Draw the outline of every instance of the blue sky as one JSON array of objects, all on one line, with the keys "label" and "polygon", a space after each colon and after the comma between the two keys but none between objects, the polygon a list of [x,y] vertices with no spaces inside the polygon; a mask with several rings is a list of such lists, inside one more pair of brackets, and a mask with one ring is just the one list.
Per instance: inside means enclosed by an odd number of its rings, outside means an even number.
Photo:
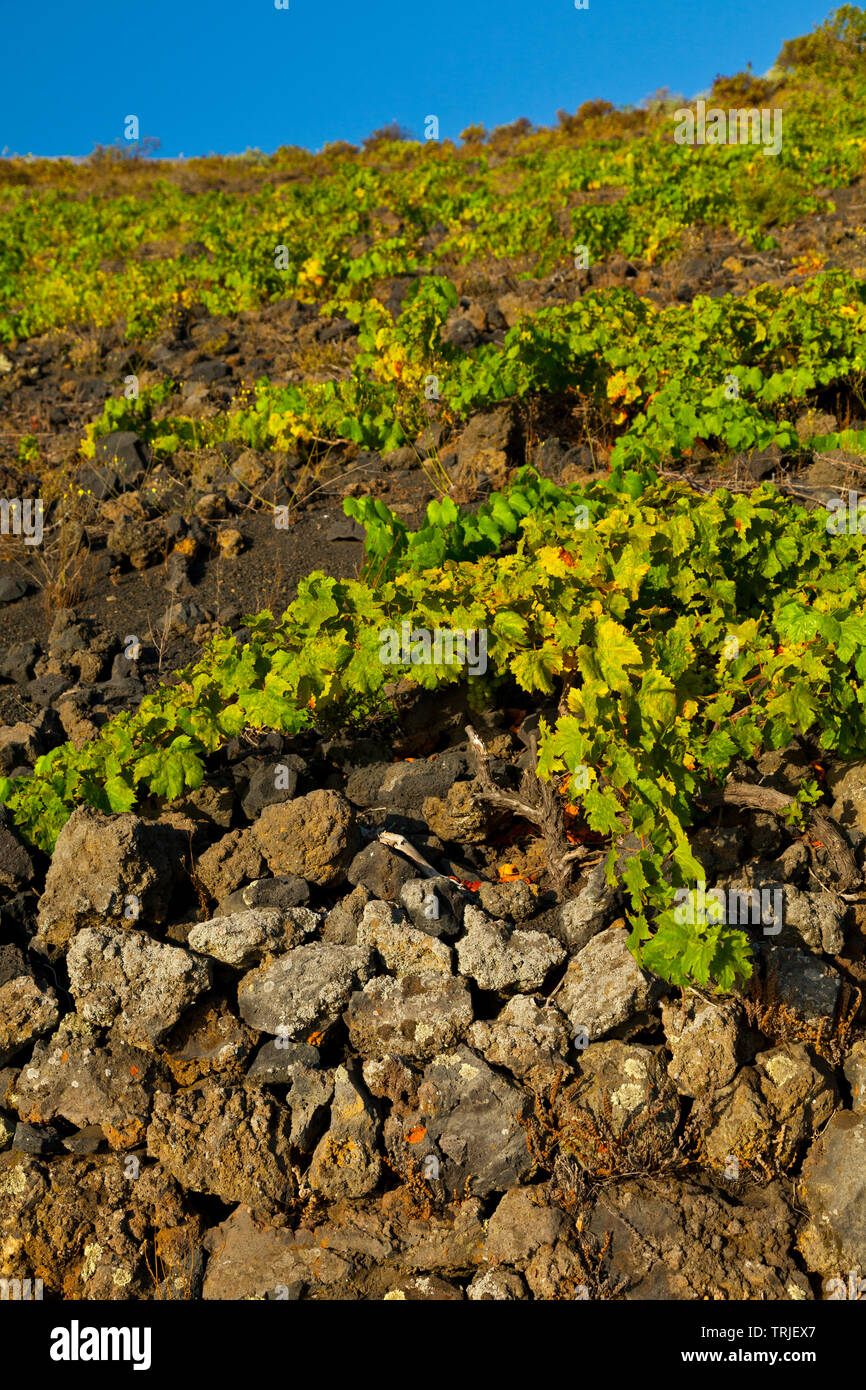
[{"label": "blue sky", "polygon": [[586,99],[603,97],[617,104],[635,103],[662,86],[690,97],[709,86],[717,72],[730,73],[751,62],[756,73],[768,69],[785,39],[810,30],[832,8],[828,0],[719,0],[589,0],[589,9],[577,11],[572,0],[314,0],[289,0],[289,10],[276,10],[274,0],[145,0],[141,3],[0,0],[0,149],[16,153],[83,155],[122,136],[126,116],[138,115],[141,134],[159,138],[163,157],[295,145],[316,149],[337,138],[355,143],[393,119],[422,136],[425,116],[437,114],[442,138],[456,138],[472,122],[494,127],[522,116],[549,125],[560,107],[573,112]]}]

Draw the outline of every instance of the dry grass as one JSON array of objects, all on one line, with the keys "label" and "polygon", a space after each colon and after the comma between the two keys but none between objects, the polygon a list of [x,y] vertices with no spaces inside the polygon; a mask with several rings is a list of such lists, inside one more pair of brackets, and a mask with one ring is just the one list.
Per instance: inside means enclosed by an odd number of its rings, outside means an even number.
[{"label": "dry grass", "polygon": [[764,981],[753,975],[744,1002],[747,1021],[774,1043],[793,1041],[808,1044],[832,1067],[838,1067],[851,1047],[852,1039],[862,1000],[862,992],[855,986],[844,983],[839,995],[835,1012],[831,1019],[821,1019],[816,1026],[801,1020],[779,996],[777,973],[770,969]]},{"label": "dry grass", "polygon": [[196,1297],[196,1286],[200,1269],[201,1251],[190,1227],[178,1227],[159,1231],[152,1242],[152,1258],[146,1246],[143,1253],[145,1264],[153,1282],[154,1298],[159,1301],[190,1301]]},{"label": "dry grass", "polygon": [[582,1077],[560,1091],[561,1074],[545,1096],[534,1094],[534,1113],[524,1124],[530,1153],[537,1167],[551,1173],[561,1184],[562,1160],[578,1166],[590,1188],[609,1181],[642,1176],[678,1173],[698,1163],[699,1145],[696,1124],[689,1122],[674,1143],[667,1143],[660,1128],[653,1121],[669,1107],[669,1099],[662,1095],[653,1100],[648,1089],[646,1108],[634,1113],[621,1125],[616,1124],[608,1094],[603,1095],[601,1113],[597,1115],[578,1103],[588,1083]]}]

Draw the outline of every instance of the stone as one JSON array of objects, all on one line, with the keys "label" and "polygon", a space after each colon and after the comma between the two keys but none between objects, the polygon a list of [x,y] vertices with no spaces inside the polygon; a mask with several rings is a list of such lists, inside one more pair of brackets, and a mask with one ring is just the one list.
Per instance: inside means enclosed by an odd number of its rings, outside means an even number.
[{"label": "stone", "polygon": [[397,901],[404,886],[415,878],[417,871],[415,866],[380,841],[375,840],[356,855],[349,866],[346,876],[352,885],[364,885],[378,900]]},{"label": "stone", "polygon": [[172,597],[181,598],[188,598],[193,594],[195,585],[195,574],[191,557],[179,550],[175,550],[170,553],[165,562],[164,571],[164,580],[165,588]]},{"label": "stone", "polygon": [[292,875],[258,878],[241,888],[236,890],[220,903],[214,916],[227,916],[233,913],[258,908],[274,908],[284,912],[290,909],[307,905],[310,895],[309,885],[304,880]]},{"label": "stone", "polygon": [[362,1086],[350,1076],[346,1068],[341,1066],[336,1069],[329,1130],[316,1147],[307,1175],[307,1181],[312,1189],[328,1199],[335,1201],[360,1198],[373,1191],[378,1184],[384,1166],[376,1148],[379,1132],[379,1121]]},{"label": "stone", "polygon": [[170,603],[160,618],[160,630],[170,638],[193,636],[196,631],[210,620],[209,613],[191,598],[178,598]]},{"label": "stone", "polygon": [[437,1055],[427,1066],[418,1094],[418,1112],[387,1118],[384,1129],[385,1139],[393,1164],[402,1174],[423,1170],[427,1158],[438,1160],[438,1177],[447,1192],[469,1192],[479,1198],[517,1186],[533,1166],[523,1123],[532,1111],[531,1099],[512,1083],[493,1071],[482,1058],[463,1045],[450,1052]]},{"label": "stone", "polygon": [[702,1135],[708,1163],[728,1176],[739,1178],[741,1171],[755,1170],[760,1173],[763,1166],[770,1163],[774,1128],[772,1116],[762,1094],[758,1077],[752,1068],[744,1068],[731,1085],[725,1088],[714,1098],[709,1122],[702,1126]]},{"label": "stone", "polygon": [[[771,938],[780,945],[798,947],[804,944],[811,950],[835,955],[842,951],[844,944],[843,922],[847,911],[846,905],[827,892],[801,892],[789,881],[777,880],[761,870],[760,866],[748,866],[746,872],[729,883],[719,883],[719,888],[728,895],[729,909],[728,920],[744,925],[757,935]],[[776,922],[776,908],[781,910]]]},{"label": "stone", "polygon": [[15,1089],[17,1112],[27,1123],[42,1124],[60,1118],[77,1127],[99,1126],[101,1135],[113,1149],[124,1150],[135,1147],[144,1137],[155,1090],[169,1091],[171,1085],[163,1067],[153,1055],[115,1039],[103,1047],[85,1024],[69,1015],[49,1040],[36,1046],[29,1062],[22,1069]]},{"label": "stone", "polygon": [[693,1097],[725,1087],[732,1081],[740,1061],[739,1046],[741,1010],[734,1001],[709,1000],[694,991],[685,991],[678,1003],[662,1005],[662,1020],[668,1048],[671,1054],[668,1071],[681,1094]]},{"label": "stone", "polygon": [[272,872],[294,874],[320,886],[327,887],[340,882],[358,847],[359,836],[352,807],[340,793],[330,790],[319,790],[291,801],[265,807],[253,827],[256,840]]},{"label": "stone", "polygon": [[25,581],[5,574],[0,579],[0,607],[15,602],[26,595],[30,587]]},{"label": "stone", "polygon": [[138,495],[134,494],[116,499],[102,508],[103,518],[107,520],[110,515],[113,521],[106,538],[106,548],[113,556],[127,559],[133,568],[140,571],[146,569],[160,560],[164,552],[166,535],[162,518],[152,518]]},{"label": "stone", "polygon": [[201,855],[196,864],[196,876],[211,899],[218,901],[226,899],[244,883],[258,879],[266,866],[260,847],[251,830],[233,830],[224,836]]},{"label": "stone", "polygon": [[256,1035],[231,1012],[225,1000],[204,998],[187,1010],[163,1045],[163,1053],[167,1067],[179,1086],[190,1086],[212,1076],[218,1077],[224,1084],[240,1083],[246,1063],[256,1044]]},{"label": "stone", "polygon": [[140,481],[151,462],[151,452],[148,447],[137,434],[131,431],[115,431],[98,438],[95,442],[94,462],[98,467],[107,468],[114,475],[113,486],[133,487]]},{"label": "stone", "polygon": [[513,923],[527,921],[533,916],[537,908],[538,891],[534,886],[522,879],[496,883],[482,882],[478,890],[478,895],[482,909],[491,917],[506,920]]},{"label": "stone", "polygon": [[61,693],[69,688],[69,682],[66,677],[58,673],[44,675],[29,682],[25,690],[26,697],[34,704],[43,709],[53,707]]},{"label": "stone", "polygon": [[11,1148],[13,1144],[16,1125],[14,1120],[0,1111],[0,1154]]},{"label": "stone", "polygon": [[437,938],[449,938],[456,935],[462,926],[466,899],[460,888],[450,878],[439,876],[434,878],[411,878],[402,885],[400,892],[400,902],[415,928]]},{"label": "stone", "polygon": [[467,351],[478,345],[480,338],[479,331],[469,319],[463,316],[451,319],[443,332],[443,340],[453,346]]},{"label": "stone", "polygon": [[784,891],[784,918],[785,926],[791,934],[796,933],[811,950],[833,955],[841,954],[844,949],[845,935],[843,926],[847,909],[845,904],[829,893],[822,890],[817,892],[800,892],[788,885]]},{"label": "stone", "polygon": [[707,872],[707,877],[726,876],[734,877],[740,870],[745,856],[745,835],[742,829],[736,826],[720,826],[714,825],[701,827],[689,833],[690,844],[695,855]]},{"label": "stone", "polygon": [[309,1288],[331,1291],[348,1279],[353,1269],[352,1262],[336,1251],[310,1241],[308,1233],[270,1226],[255,1220],[248,1206],[242,1205],[235,1208],[221,1224],[207,1233],[204,1243],[209,1254],[202,1295],[206,1301],[247,1299],[296,1301]]},{"label": "stone", "polygon": [[453,748],[433,758],[406,760],[394,763],[380,762],[358,767],[348,777],[345,794],[352,804],[361,807],[387,806],[390,811],[409,815],[420,814],[426,797],[446,797],[448,790],[455,780],[466,777],[469,767],[466,748]]},{"label": "stone", "polygon": [[828,784],[835,798],[831,810],[831,816],[844,830],[853,832],[861,838],[866,837],[866,761],[861,760],[853,763],[840,763],[835,765],[828,774]]},{"label": "stone", "polygon": [[838,1099],[837,1087],[831,1074],[813,1062],[806,1047],[801,1044],[787,1043],[757,1054],[754,1065],[763,1099],[774,1120],[777,1132],[774,1142],[774,1156],[777,1165],[786,1169],[798,1157],[801,1151],[824,1126],[836,1107]]},{"label": "stone", "polygon": [[561,943],[540,932],[513,929],[505,922],[492,919],[469,903],[464,911],[464,934],[456,946],[460,973],[471,978],[484,990],[529,992],[541,988],[553,968],[565,960],[566,952]]},{"label": "stone", "polygon": [[739,1203],[733,1203],[726,1192],[718,1192],[687,1177],[635,1176],[605,1186],[604,1195],[584,1224],[585,1235],[607,1248],[601,1271],[616,1285],[618,1298],[638,1302],[810,1300],[814,1295],[791,1247],[795,1218],[778,1184],[751,1188]]},{"label": "stone", "polygon": [[418,1088],[421,1078],[420,1072],[403,1058],[391,1054],[380,1058],[366,1058],[362,1066],[362,1073],[365,1084],[371,1095],[391,1103],[393,1115],[416,1109]]},{"label": "stone", "polygon": [[426,1275],[406,1276],[394,1284],[384,1296],[384,1300],[391,1301],[463,1301],[463,1293],[460,1287],[436,1276]]},{"label": "stone", "polygon": [[208,492],[198,498],[195,504],[194,511],[197,518],[207,522],[225,518],[227,509],[225,497],[218,493]]},{"label": "stone", "polygon": [[843,1068],[845,1077],[851,1091],[852,1108],[856,1112],[866,1111],[866,1040],[861,1040],[853,1045],[845,1059]]},{"label": "stone", "polygon": [[750,818],[751,825],[750,844],[751,852],[760,858],[764,858],[779,851],[782,841],[782,834],[776,816],[768,812],[755,811],[751,813]]},{"label": "stone", "polygon": [[527,995],[517,995],[510,999],[494,1020],[474,1022],[466,1034],[467,1044],[486,1058],[491,1065],[505,1069],[536,1091],[542,1091],[552,1084],[558,1073],[570,1070],[568,1055],[572,1044],[571,1031],[567,1020],[552,1001],[540,1005]]},{"label": "stone", "polygon": [[811,955],[799,950],[774,946],[765,948],[767,992],[773,1003],[782,1006],[803,1026],[812,1030],[824,1029],[835,1014],[842,986],[842,978],[836,970]]},{"label": "stone", "polygon": [[457,453],[458,463],[462,473],[473,475],[485,473],[492,479],[503,478],[509,469],[519,462],[519,428],[513,407],[509,403],[491,411],[474,414],[459,440]]},{"label": "stone", "polygon": [[11,941],[0,945],[0,987],[19,976],[30,976],[32,972],[23,951]]},{"label": "stone", "polygon": [[232,472],[236,480],[248,489],[255,489],[267,478],[268,472],[259,456],[252,450],[244,450],[232,464]]},{"label": "stone", "polygon": [[318,915],[305,908],[296,908],[283,912],[274,908],[255,908],[225,916],[220,916],[193,927],[188,936],[188,944],[190,949],[215,958],[235,968],[248,968],[256,964],[267,954],[285,952],[300,944],[317,929],[319,920]]},{"label": "stone", "polygon": [[603,863],[592,869],[576,895],[562,905],[559,916],[562,939],[571,953],[580,952],[592,938],[605,929],[618,900],[619,892],[608,885]]},{"label": "stone", "polygon": [[526,1286],[520,1273],[500,1267],[486,1270],[475,1275],[466,1290],[466,1297],[472,1301],[506,1301],[525,1300],[527,1296]]},{"label": "stone", "polygon": [[[590,1173],[610,1171],[611,1167],[629,1172],[645,1166],[652,1166],[673,1152],[680,1108],[675,1087],[667,1075],[662,1050],[610,1040],[594,1043],[580,1055],[580,1073],[584,1084],[574,1101],[564,1098],[559,1121],[568,1134],[568,1149]],[[570,1125],[576,1110],[589,1116],[589,1125]]]},{"label": "stone", "polygon": [[545,1204],[540,1193],[531,1189],[518,1188],[508,1192],[502,1197],[489,1221],[487,1248],[488,1259],[495,1264],[524,1265],[541,1246],[553,1246],[568,1222],[562,1210]]},{"label": "stone", "polygon": [[189,792],[182,798],[172,803],[172,807],[187,815],[194,822],[201,822],[227,831],[231,823],[234,805],[234,793],[230,787],[216,785],[206,781],[200,787]]},{"label": "stone", "polygon": [[293,800],[299,779],[298,771],[289,764],[276,761],[258,766],[250,778],[246,792],[242,800],[242,809],[248,820],[255,821],[265,806]]},{"label": "stone", "polygon": [[850,1270],[866,1273],[866,1115],[842,1110],[834,1114],[820,1136],[815,1139],[803,1164],[798,1190],[810,1218],[809,1224],[800,1234],[799,1243],[805,1255],[808,1267],[828,1277],[846,1277]]},{"label": "stone", "polygon": [[[119,1153],[100,1154],[58,1153],[46,1159],[12,1151],[0,1157],[0,1277],[13,1277],[23,1272],[44,1278],[45,1298],[60,1301],[151,1299],[157,1296],[153,1276],[142,1257],[142,1242],[155,1242],[161,1258],[158,1265],[180,1281],[186,1298],[199,1297],[191,1267],[198,1247],[202,1219],[194,1214],[183,1192],[160,1164],[142,1162],[137,1177],[131,1181],[129,1156]],[[167,1233],[173,1232],[176,1257],[168,1250]]]},{"label": "stone", "polygon": [[57,994],[53,988],[41,988],[30,974],[26,973],[11,978],[0,986],[0,1066],[4,1066],[26,1047],[53,1030],[59,1020],[59,1008]]},{"label": "stone", "polygon": [[163,825],[143,821],[129,813],[110,817],[88,807],[79,807],[60,831],[38,908],[38,947],[53,959],[82,927],[105,928],[160,925],[165,921],[187,847],[181,833]]},{"label": "stone", "polygon": [[357,945],[375,950],[389,971],[397,975],[415,974],[437,971],[450,975],[452,971],[452,952],[445,943],[410,925],[403,917],[402,910],[384,902],[374,900],[366,904],[357,935]]},{"label": "stone", "polygon": [[91,684],[102,679],[109,669],[118,645],[117,636],[108,633],[93,619],[76,619],[74,612],[68,609],[61,609],[56,612],[49,635],[48,644],[49,660],[47,674],[57,673],[74,678],[81,684]]},{"label": "stone", "polygon": [[558,1006],[567,1016],[576,1034],[585,1029],[590,1041],[598,1039],[649,1008],[658,992],[657,985],[639,969],[627,945],[628,932],[623,928],[612,927],[596,934],[569,964],[560,993],[557,997]]},{"label": "stone", "polygon": [[326,917],[322,930],[322,938],[330,944],[341,945],[357,945],[357,935],[366,905],[371,901],[371,894],[364,886],[358,885],[352,892],[338,902]]},{"label": "stone", "polygon": [[444,798],[428,797],[424,799],[421,810],[424,819],[432,832],[445,843],[484,844],[488,837],[488,813],[486,804],[478,798],[476,784],[469,781],[456,781],[451,784]]},{"label": "stone", "polygon": [[[292,1067],[290,1088],[287,1095],[287,1102],[291,1111],[291,1142],[303,1153],[312,1153],[327,1128],[329,1116],[333,1110],[331,1103],[335,1094],[335,1079],[333,1074],[295,1060]],[[325,1175],[323,1179],[326,1188],[331,1180]],[[339,1104],[343,1104],[345,1097],[340,1090],[341,1099]],[[351,1195],[346,1191],[341,1195]]]},{"label": "stone", "polygon": [[296,947],[285,955],[246,974],[238,985],[238,1007],[243,1020],[257,1030],[293,1040],[308,1041],[312,1035],[326,1031],[339,1017],[356,989],[367,981],[373,973],[371,952],[365,948],[336,946],[318,942]]},{"label": "stone", "polygon": [[104,711],[99,705],[95,687],[82,688],[78,687],[66,692],[58,698],[56,709],[59,722],[67,739],[78,752],[92,739],[98,735],[100,725],[104,720]]},{"label": "stone", "polygon": [[211,985],[211,965],[182,948],[156,941],[141,932],[85,928],[78,933],[67,955],[70,988],[80,1013],[86,1022],[107,1028],[116,1022],[119,1036],[128,1043],[150,1049],[167,1036],[187,1008]]},{"label": "stone", "polygon": [[0,660],[0,677],[6,680],[22,684],[32,680],[34,667],[41,653],[41,649],[38,643],[32,640],[13,644],[7,649]]},{"label": "stone", "polygon": [[353,1047],[365,1058],[381,1058],[394,1054],[411,1059],[430,1060],[439,1053],[451,1048],[464,1036],[473,1019],[471,996],[464,982],[439,972],[435,971],[418,975],[405,975],[397,979],[380,976],[368,981],[363,990],[353,995],[346,1012],[346,1020]]},{"label": "stone", "polygon": [[363,542],[366,534],[363,527],[351,518],[342,518],[330,525],[325,534],[325,541],[329,543],[337,541],[358,542]]},{"label": "stone", "polygon": [[0,775],[10,775],[23,766],[31,767],[45,750],[35,723],[21,721],[13,725],[0,728]]},{"label": "stone", "polygon": [[216,1196],[227,1202],[246,1204],[255,1209],[271,1210],[291,1203],[298,1187],[291,1166],[290,1115],[287,1109],[258,1089],[229,1089],[211,1082],[172,1094],[154,1097],[153,1117],[147,1132],[147,1153],[161,1162],[184,1187]]},{"label": "stone", "polygon": [[245,547],[244,537],[238,529],[233,527],[227,527],[219,530],[216,537],[217,547],[221,558],[237,558],[243,551]]},{"label": "stone", "polygon": [[299,1068],[311,1070],[319,1068],[321,1064],[320,1054],[317,1047],[301,1042],[290,1042],[282,1038],[269,1040],[259,1048],[247,1072],[247,1081],[256,1084],[279,1085],[291,1085],[294,1077]]},{"label": "stone", "polygon": [[61,1142],[59,1132],[52,1127],[19,1122],[16,1126],[12,1145],[13,1149],[25,1154],[38,1155],[49,1154],[58,1150]]},{"label": "stone", "polygon": [[102,1127],[96,1123],[84,1127],[62,1140],[63,1146],[69,1153],[81,1155],[95,1154],[105,1145],[105,1137]]}]

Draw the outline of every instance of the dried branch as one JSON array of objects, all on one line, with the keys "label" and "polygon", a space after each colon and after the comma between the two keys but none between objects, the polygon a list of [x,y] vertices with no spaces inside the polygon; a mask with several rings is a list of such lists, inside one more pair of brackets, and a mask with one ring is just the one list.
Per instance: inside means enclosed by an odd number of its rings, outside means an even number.
[{"label": "dried branch", "polygon": [[523,774],[519,792],[511,792],[499,786],[493,779],[489,765],[489,754],[482,740],[470,725],[466,730],[475,767],[478,786],[477,797],[509,811],[539,827],[545,840],[549,868],[559,888],[564,890],[571,876],[571,864],[586,857],[590,851],[584,846],[574,848],[569,845],[562,802],[551,784],[540,780],[536,771],[538,752],[537,736],[534,732],[529,738],[530,766]]},{"label": "dried branch", "polygon": [[[840,884],[840,891],[844,893],[860,883],[861,876],[851,848],[843,834],[828,817],[812,810],[810,814],[811,823],[828,854],[832,868]],[[796,798],[772,788],[740,782],[729,782],[714,799],[720,800],[727,804],[763,811],[776,815],[782,815],[790,807],[796,804]]]}]

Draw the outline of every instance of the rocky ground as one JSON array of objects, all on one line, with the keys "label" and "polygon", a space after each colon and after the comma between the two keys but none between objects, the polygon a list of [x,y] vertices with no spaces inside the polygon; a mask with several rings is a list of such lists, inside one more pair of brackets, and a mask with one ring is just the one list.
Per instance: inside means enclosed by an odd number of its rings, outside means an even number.
[{"label": "rocky ground", "polygon": [[[436,731],[444,751],[395,760],[384,739],[232,746],[212,784],[153,820],[78,810],[65,827],[46,873],[4,827],[0,840],[4,945],[0,959],[0,1173],[3,1275],[43,1279],[47,1293],[65,1298],[808,1299],[825,1297],[863,1263],[866,1047],[859,1024],[864,906],[857,893],[842,899],[806,846],[763,811],[716,819],[697,833],[718,885],[785,886],[786,922],[780,934],[759,939],[759,972],[748,992],[722,999],[665,988],[634,965],[617,899],[596,865],[566,903],[538,887],[537,840],[509,845],[526,877],[496,882],[497,826],[471,802],[473,767],[446,716]],[[866,765],[834,778],[834,814],[856,839],[866,839]],[[504,777],[522,741],[495,715],[484,732]],[[766,784],[790,788],[810,765],[803,749],[763,766]],[[379,836],[400,834],[440,872],[433,878]],[[404,723],[436,730],[431,708],[412,704]]]},{"label": "rocky ground", "polygon": [[[818,772],[829,813],[853,846],[860,881],[841,884],[824,846],[764,810],[706,809],[694,840],[712,885],[785,891],[783,931],[756,935],[758,969],[749,990],[720,999],[644,977],[628,951],[621,904],[592,854],[571,898],[556,897],[534,831],[483,806],[465,728],[472,717],[503,785],[515,785],[528,760],[533,713],[507,698],[480,718],[455,695],[430,697],[400,686],[397,718],[328,738],[243,737],[212,759],[205,787],[168,807],[112,817],[79,809],[64,829],[50,863],[0,825],[0,1278],[43,1279],[46,1297],[70,1299],[823,1299],[866,1272],[866,1064],[863,858],[866,841],[866,765],[827,765],[805,744],[765,757],[749,777],[784,793]],[[241,630],[244,612],[285,607],[303,573],[355,574],[363,548],[339,501],[349,493],[374,493],[411,520],[434,494],[426,461],[431,446],[466,502],[481,497],[527,458],[555,478],[580,478],[605,462],[555,402],[522,413],[506,407],[385,458],[346,447],[314,460],[276,459],[230,446],[157,466],[134,435],[106,439],[91,466],[71,468],[83,426],[131,370],[147,385],[169,375],[184,379],[185,410],[206,420],[261,371],[281,382],[342,365],[352,354],[351,324],[333,334],[308,307],[286,302],[230,322],[189,318],[141,354],[103,335],[58,335],[20,345],[0,380],[4,445],[27,429],[44,439],[43,457],[64,481],[39,552],[3,539],[0,773],[15,773],[67,738],[78,745],[194,653],[218,624]],[[817,253],[849,268],[861,260],[862,187],[834,194],[838,211],[784,229],[774,258],[709,235],[670,268],[611,262],[590,272],[508,283],[467,271],[454,341],[495,341],[524,308],[571,300],[591,284],[627,284],[663,303],[803,278],[798,259]],[[858,460],[840,452],[788,477],[787,486],[816,501],[853,477]],[[39,495],[9,446],[0,489],[6,497]],[[739,462],[743,481],[780,471],[771,455]],[[827,407],[814,432],[856,424]],[[275,529],[274,503],[290,507],[290,530]]]}]

